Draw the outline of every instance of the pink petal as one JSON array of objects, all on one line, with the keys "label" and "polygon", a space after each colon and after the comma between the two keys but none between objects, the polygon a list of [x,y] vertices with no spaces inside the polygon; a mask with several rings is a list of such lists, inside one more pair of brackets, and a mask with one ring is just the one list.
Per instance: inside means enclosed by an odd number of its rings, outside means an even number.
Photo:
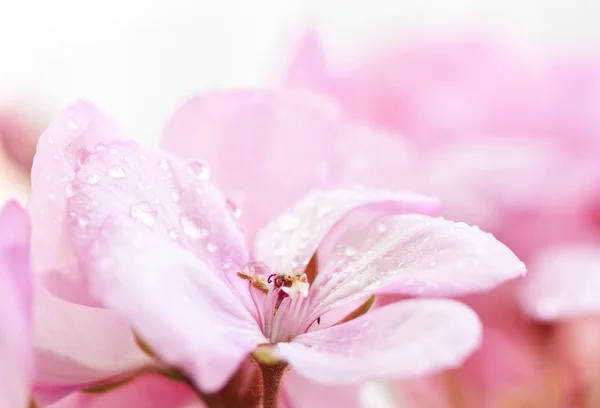
[{"label": "pink petal", "polygon": [[296,55],[294,56],[284,81],[288,85],[296,86],[321,92],[326,91],[332,91],[329,81],[329,74],[327,68],[327,63],[318,34],[312,30],[305,33],[301,39]]},{"label": "pink petal", "polygon": [[194,403],[197,399],[188,386],[181,383],[174,382],[156,374],[146,374],[118,388],[101,393],[76,393],[48,407],[51,408],[168,408],[182,408],[203,407],[200,403]]},{"label": "pink petal", "polygon": [[[73,185],[79,193],[68,199],[68,221],[72,241],[80,252],[85,253],[88,244],[95,239],[95,235],[108,217],[126,214],[140,221],[155,233],[195,254],[205,262],[217,273],[225,272],[228,279],[242,283],[234,274],[247,265],[249,257],[244,235],[231,215],[226,202],[217,189],[208,181],[209,171],[208,164],[197,161],[186,162],[157,150],[144,150],[132,142],[111,143],[103,150],[90,155],[78,173]],[[243,293],[248,294],[246,282],[243,287]]]},{"label": "pink petal", "polygon": [[168,238],[154,233],[140,221],[124,218],[108,220],[85,261],[93,293],[108,307],[118,311],[129,319],[136,331],[164,361],[181,368],[194,378],[198,387],[207,392],[214,392],[222,387],[249,352],[257,345],[266,341],[253,317],[236,296],[222,276],[215,273],[208,264]]},{"label": "pink petal", "polygon": [[522,306],[529,315],[539,320],[552,320],[575,317],[591,314],[596,314],[600,312],[600,299],[598,295],[600,291],[600,246],[592,244],[577,244],[573,243],[545,248],[529,265],[531,273],[523,283],[520,295]]},{"label": "pink petal", "polygon": [[166,149],[186,159],[199,158],[205,159],[213,165],[215,183],[242,209],[241,220],[250,239],[268,220],[298,199],[310,189],[330,186],[333,178],[333,153],[328,146],[341,137],[337,121],[337,110],[315,97],[300,93],[285,93],[254,91],[238,91],[223,93],[215,93],[191,99],[180,108],[166,129],[164,143]]},{"label": "pink petal", "polygon": [[407,214],[357,222],[338,233],[326,246],[333,249],[325,264],[320,265],[320,272],[313,284],[313,315],[317,316],[335,307],[372,293],[376,290],[382,293],[393,293],[413,295],[453,296],[491,289],[507,280],[525,274],[525,267],[511,251],[492,236],[468,225],[422,215]]},{"label": "pink petal", "polygon": [[384,214],[410,212],[431,212],[438,208],[438,203],[436,199],[406,192],[395,192],[388,190],[382,190],[357,187],[353,189],[327,190],[314,190],[288,210],[270,222],[259,232],[255,246],[255,257],[270,266],[272,271],[303,270],[321,242],[334,225],[344,219],[347,223],[352,223],[351,214],[353,210],[370,208]]},{"label": "pink petal", "polygon": [[349,384],[377,378],[408,378],[426,374],[458,365],[479,345],[481,338],[481,325],[475,313],[463,304],[448,300],[408,300],[383,307],[344,324],[300,335],[291,343],[278,343],[282,355],[298,373],[312,380],[330,384]]},{"label": "pink petal", "polygon": [[0,112],[0,139],[3,145],[12,161],[19,166],[20,170],[29,172],[31,168],[33,157],[36,151],[36,145],[38,133],[35,132],[29,124],[27,118],[15,111],[10,110],[5,112]]},{"label": "pink petal", "polygon": [[357,385],[346,386],[339,386],[324,384],[310,380],[298,374],[293,369],[286,373],[284,378],[283,395],[285,401],[291,406],[295,408],[328,408],[337,406],[347,408],[362,408],[363,406],[360,399],[361,387]]},{"label": "pink petal", "polygon": [[75,191],[71,183],[75,177],[81,161],[87,156],[89,150],[101,143],[106,143],[120,138],[120,134],[107,118],[93,106],[85,102],[75,102],[66,109],[61,114],[42,135],[38,144],[31,175],[32,191],[28,207],[32,221],[32,266],[35,272],[51,275],[52,289],[63,298],[81,303],[89,303],[85,283],[82,279],[71,245],[66,225],[67,216],[66,203],[68,199]]},{"label": "pink petal", "polygon": [[38,385],[36,395],[45,400],[51,400],[55,398],[45,396],[55,394],[57,389],[89,384],[139,369],[152,364],[151,359],[142,352],[136,344],[130,325],[125,319],[113,311],[70,303],[56,297],[39,285],[36,289],[35,331],[35,347],[37,363],[36,384]]},{"label": "pink petal", "polygon": [[29,222],[27,214],[18,203],[11,201],[5,206],[0,215],[0,331],[2,335],[0,339],[0,406],[5,407],[26,408],[29,403],[34,365],[32,349],[31,276],[29,261]]}]

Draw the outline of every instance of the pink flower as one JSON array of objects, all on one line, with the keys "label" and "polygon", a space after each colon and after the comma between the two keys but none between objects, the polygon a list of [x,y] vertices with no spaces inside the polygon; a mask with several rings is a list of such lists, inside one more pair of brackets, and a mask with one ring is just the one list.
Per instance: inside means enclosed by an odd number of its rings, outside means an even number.
[{"label": "pink flower", "polygon": [[[598,118],[592,114],[600,105],[600,78],[597,61],[544,60],[536,64],[491,43],[472,41],[420,43],[395,49],[380,58],[367,59],[359,68],[332,70],[315,35],[310,33],[306,39],[288,76],[288,83],[332,95],[343,107],[347,116],[395,131],[420,148],[419,166],[413,169],[424,192],[439,196],[445,204],[443,214],[451,219],[469,222],[491,231],[528,263],[529,277],[518,284],[509,285],[489,295],[465,299],[482,317],[485,341],[482,348],[468,359],[464,367],[444,375],[441,383],[434,379],[425,383],[427,399],[421,402],[427,407],[465,406],[480,407],[514,406],[517,402],[541,405],[581,403],[581,393],[595,381],[598,388],[600,373],[585,364],[599,354],[597,321],[582,316],[597,315],[600,311],[595,295],[600,289],[598,278],[598,185]],[[530,318],[553,323],[553,335]],[[436,389],[438,403],[430,399]]]},{"label": "pink flower", "polygon": [[[389,305],[339,325],[324,328],[327,318],[341,309],[341,318],[378,291],[441,296],[484,290],[525,272],[517,258],[493,237],[469,226],[413,213],[434,211],[438,202],[420,195],[363,187],[322,190],[346,176],[336,165],[349,156],[329,139],[351,137],[338,122],[300,98],[260,93],[214,95],[207,100],[192,101],[171,124],[171,129],[194,131],[194,126],[212,130],[208,137],[221,137],[223,159],[214,166],[215,176],[227,190],[243,198],[242,217],[250,242],[235,222],[240,210],[209,181],[210,168],[196,157],[186,161],[156,149],[144,149],[121,136],[100,113],[86,103],[73,104],[42,136],[33,168],[34,189],[30,207],[34,221],[35,258],[55,301],[84,318],[90,310],[83,303],[112,309],[93,308],[98,318],[83,328],[97,330],[96,344],[86,341],[85,333],[74,333],[84,341],[72,353],[77,360],[52,366],[54,386],[59,374],[69,374],[65,387],[104,380],[151,363],[134,352],[133,337],[122,317],[164,362],[183,370],[203,393],[220,390],[248,355],[289,363],[294,372],[313,381],[344,385],[375,377],[409,377],[456,365],[479,344],[479,324],[475,314],[459,303],[446,300],[412,300]],[[302,177],[291,179],[297,190],[269,170],[283,168]],[[216,138],[207,140],[205,157],[219,151]],[[170,147],[176,148],[187,133],[170,134]],[[291,142],[297,143],[297,156],[282,157]],[[333,159],[315,169],[310,164],[324,156]],[[197,105],[208,110],[201,115],[192,114]],[[40,241],[51,233],[61,239]],[[190,145],[182,154],[195,157]],[[318,247],[318,262],[309,263]],[[383,138],[380,146],[395,145]],[[57,327],[49,316],[47,326]],[[313,140],[322,144],[315,152]]]},{"label": "pink flower", "polygon": [[0,288],[2,288],[0,314],[0,330],[2,334],[2,341],[0,345],[1,362],[0,371],[0,406],[4,407],[27,408],[29,404],[34,366],[32,347],[32,287],[29,263],[29,222],[26,212],[14,201],[5,205],[0,215]]},{"label": "pink flower", "polygon": [[[318,247],[320,275],[310,284],[307,304],[313,302],[311,295],[319,299],[322,281],[336,278],[335,268],[330,269],[334,260],[341,266],[355,255],[371,254],[367,261],[389,273],[410,258],[408,236],[404,235],[407,240],[381,242],[378,238],[394,230],[394,224],[410,235],[409,223],[418,229],[429,223],[428,231],[422,229],[418,234],[434,252],[422,251],[419,263],[412,266],[419,271],[411,275],[404,270],[390,286],[380,288],[397,293],[446,295],[486,289],[494,285],[488,279],[512,268],[481,266],[478,270],[487,270],[489,274],[473,273],[473,264],[461,257],[467,254],[458,249],[451,260],[438,251],[442,242],[435,239],[437,228],[450,228],[448,235],[462,235],[462,226],[437,219],[420,216],[382,218],[374,225],[370,219],[345,221],[329,234],[323,226],[318,234],[312,230],[330,216],[331,209],[340,207],[329,202],[319,205],[316,196],[314,209],[301,201],[290,211],[281,213],[287,204],[308,190],[307,186],[337,187],[361,182],[372,185],[398,182],[398,160],[406,154],[403,145],[386,135],[349,126],[339,115],[303,95],[261,92],[241,92],[210,95],[188,101],[169,125],[165,142],[168,149],[187,159],[202,154],[214,164],[214,181],[230,196],[238,197],[243,204],[242,219],[251,236],[258,235],[253,255],[268,264],[273,272],[294,268],[303,268]],[[353,374],[350,366],[346,372],[328,371],[308,359],[299,353],[305,351],[293,342],[279,345],[280,354],[301,374],[317,380],[342,383],[350,380],[342,378]],[[379,257],[377,245],[388,245],[401,251],[392,263],[378,263],[387,257]],[[295,334],[301,339],[307,338],[303,332],[322,312],[317,308]],[[323,341],[327,332],[341,331],[344,325],[308,333]],[[273,342],[288,339],[269,332],[267,320],[261,331]],[[355,275],[361,284],[353,289],[364,296],[367,275]],[[351,262],[342,275],[347,282],[358,265]],[[366,362],[360,377],[353,380],[368,379]],[[486,235],[467,228],[476,240]],[[280,214],[278,219],[268,222],[268,213]],[[269,288],[268,299],[276,293],[276,288]],[[286,168],[288,177],[281,177],[281,168]],[[334,197],[322,194],[327,202]],[[303,248],[306,238],[312,243]],[[407,303],[402,302],[392,306],[397,307]],[[413,244],[421,241],[415,236]],[[298,354],[288,353],[295,348]],[[373,314],[362,317],[366,321]],[[347,324],[357,324],[358,319]],[[240,165],[245,171],[238,171]],[[352,190],[344,190],[344,195]]]}]

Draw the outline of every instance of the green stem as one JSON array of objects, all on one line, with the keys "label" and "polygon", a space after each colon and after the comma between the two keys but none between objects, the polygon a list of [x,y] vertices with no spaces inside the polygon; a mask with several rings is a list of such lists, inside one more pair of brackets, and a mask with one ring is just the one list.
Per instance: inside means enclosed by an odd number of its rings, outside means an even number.
[{"label": "green stem", "polygon": [[260,364],[262,374],[263,392],[263,408],[277,408],[279,396],[281,381],[287,367],[287,363],[279,363],[275,364]]}]

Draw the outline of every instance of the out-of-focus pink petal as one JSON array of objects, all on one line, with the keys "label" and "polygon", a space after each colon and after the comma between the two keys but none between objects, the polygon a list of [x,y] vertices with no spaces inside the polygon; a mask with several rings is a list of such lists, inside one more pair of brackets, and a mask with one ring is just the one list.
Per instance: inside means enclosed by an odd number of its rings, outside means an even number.
[{"label": "out-of-focus pink petal", "polygon": [[350,217],[353,210],[368,208],[383,214],[414,212],[421,212],[430,213],[436,210],[440,204],[435,198],[419,195],[414,193],[356,187],[352,189],[326,190],[315,190],[311,192],[303,199],[269,223],[259,232],[255,247],[256,258],[264,262],[275,271],[303,270],[323,239],[335,224],[343,220],[348,223],[352,222],[345,217]]},{"label": "out-of-focus pink petal", "polygon": [[190,388],[185,384],[172,381],[156,374],[146,374],[128,383],[111,390],[99,393],[76,393],[48,407],[49,408],[169,408],[182,408],[203,407],[200,403],[192,405],[195,397]]},{"label": "out-of-focus pink petal", "polygon": [[30,396],[34,367],[32,343],[32,318],[31,314],[32,300],[32,280],[29,262],[29,222],[27,214],[19,204],[13,201],[8,203],[0,214],[0,330],[1,334],[0,341],[0,406],[4,407],[27,408]]},{"label": "out-of-focus pink petal", "polygon": [[287,85],[296,86],[320,92],[327,91],[331,92],[330,85],[328,76],[327,63],[318,34],[317,32],[311,30],[302,36],[297,52],[294,56],[284,80]]},{"label": "out-of-focus pink petal", "polygon": [[295,408],[328,408],[337,406],[347,408],[362,408],[363,406],[360,399],[361,389],[360,385],[338,386],[312,381],[298,374],[293,369],[285,374],[282,395],[283,399],[291,406]]},{"label": "out-of-focus pink petal", "polygon": [[331,250],[319,268],[319,273],[312,286],[313,296],[311,300],[314,318],[333,308],[377,291],[381,293],[394,293],[412,295],[452,296],[490,289],[509,279],[525,274],[525,267],[511,251],[492,236],[468,225],[417,214],[407,214],[362,220],[340,226],[341,231],[334,231],[331,241],[324,246]]},{"label": "out-of-focus pink petal", "polygon": [[481,338],[481,326],[476,314],[463,304],[448,300],[418,300],[414,299],[395,303],[375,310],[349,322],[322,330],[310,332],[296,337],[293,342],[277,344],[282,356],[299,374],[316,381],[332,384],[348,384],[376,378],[407,378],[422,375],[458,365],[479,345]]},{"label": "out-of-focus pink petal", "polygon": [[37,134],[32,128],[27,125],[24,117],[16,112],[9,111],[7,112],[0,112],[0,139],[10,158],[23,171],[29,172],[31,168],[33,157],[36,151]]},{"label": "out-of-focus pink petal", "polygon": [[414,172],[420,172],[418,160],[421,159],[408,139],[381,130],[376,128],[348,122],[344,128],[344,141],[335,147],[336,157],[336,184],[332,187],[351,186],[360,184],[371,187],[390,188],[403,190],[410,189],[421,191],[422,187],[420,178]]},{"label": "out-of-focus pink petal", "polygon": [[333,161],[334,153],[331,147],[342,136],[339,130],[337,109],[317,97],[303,93],[286,93],[254,91],[223,92],[190,99],[176,114],[167,127],[164,142],[165,149],[186,159],[199,158],[207,160],[213,167],[215,183],[242,209],[241,220],[250,239],[268,220],[298,199],[312,188],[327,187],[333,182],[335,167]]},{"label": "out-of-focus pink petal", "polygon": [[151,359],[142,352],[136,344],[133,333],[128,322],[113,311],[70,303],[56,297],[39,285],[36,288],[35,323],[35,347],[37,363],[36,384],[36,395],[45,400],[51,400],[57,389],[89,384],[139,369],[152,363]]},{"label": "out-of-focus pink petal", "polygon": [[66,108],[42,135],[38,144],[31,173],[32,191],[28,206],[32,222],[32,267],[36,274],[52,275],[49,279],[53,284],[51,289],[63,298],[85,304],[89,302],[86,287],[81,275],[72,249],[66,224],[69,215],[66,208],[66,203],[69,197],[76,193],[71,182],[76,178],[76,172],[91,150],[101,145],[120,138],[120,133],[96,108],[86,102],[79,101]]},{"label": "out-of-focus pink petal", "polygon": [[531,273],[523,283],[520,295],[523,308],[532,317],[542,320],[553,320],[600,313],[600,250],[600,244],[580,244],[572,243],[559,246],[551,246],[540,252],[538,256],[531,262],[529,268]]},{"label": "out-of-focus pink petal", "polygon": [[86,260],[92,291],[104,305],[119,312],[128,318],[137,334],[165,361],[184,370],[195,379],[197,386],[207,392],[214,392],[222,387],[249,352],[257,345],[266,341],[253,317],[236,296],[227,281],[213,271],[208,264],[167,237],[154,233],[140,220],[122,218],[107,220]]}]

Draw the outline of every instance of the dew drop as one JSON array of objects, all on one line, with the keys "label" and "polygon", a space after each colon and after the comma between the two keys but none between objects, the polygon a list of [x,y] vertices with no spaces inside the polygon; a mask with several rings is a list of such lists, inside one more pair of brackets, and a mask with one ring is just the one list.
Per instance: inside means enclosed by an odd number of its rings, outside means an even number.
[{"label": "dew drop", "polygon": [[147,226],[151,226],[155,223],[156,219],[158,213],[155,207],[151,204],[147,202],[140,202],[142,203],[135,204],[130,207],[130,214],[134,217],[138,219]]},{"label": "dew drop", "polygon": [[210,177],[210,168],[207,162],[197,160],[193,160],[188,163],[188,167],[192,175],[196,178],[200,180],[208,180]]},{"label": "dew drop", "polygon": [[171,192],[171,197],[173,201],[177,202],[180,200],[181,196],[181,192],[177,189],[172,189]]},{"label": "dew drop", "polygon": [[228,199],[227,201],[226,199],[226,205],[232,215],[235,219],[239,219],[241,215],[241,210],[233,201]]},{"label": "dew drop", "polygon": [[180,218],[180,223],[182,227],[185,234],[189,237],[193,239],[198,239],[203,238],[209,235],[209,224],[203,217],[199,216],[189,216],[182,214]]},{"label": "dew drop", "polygon": [[217,251],[217,246],[213,243],[209,243],[208,245],[207,243],[207,248],[208,252],[213,253]]},{"label": "dew drop", "polygon": [[79,125],[74,121],[76,120],[70,119],[67,125],[69,130],[73,131],[77,131],[79,129]]},{"label": "dew drop", "polygon": [[354,247],[348,246],[347,246],[344,251],[344,254],[349,257],[356,255],[357,251]]},{"label": "dew drop", "polygon": [[168,162],[165,160],[160,160],[158,164],[159,168],[162,170],[166,171],[170,169]]},{"label": "dew drop", "polygon": [[97,174],[93,173],[88,176],[87,180],[89,184],[93,185],[97,184],[100,180],[100,178]]},{"label": "dew drop", "polygon": [[90,152],[85,148],[82,148],[77,151],[76,155],[77,165],[79,167],[81,167],[86,163],[90,156]]},{"label": "dew drop", "polygon": [[388,225],[382,222],[377,225],[377,231],[380,233],[384,233],[388,231],[389,229]]},{"label": "dew drop", "polygon": [[75,183],[70,182],[66,184],[65,189],[65,193],[68,198],[74,197],[79,191],[79,184],[75,184]]},{"label": "dew drop", "polygon": [[57,153],[56,152],[53,156],[54,160],[58,160],[60,159],[60,155]]},{"label": "dew drop", "polygon": [[284,215],[279,218],[279,228],[284,232],[288,232],[294,230],[300,226],[300,220],[298,217],[291,215],[287,214],[289,215]]},{"label": "dew drop", "polygon": [[118,165],[113,165],[115,166],[110,167],[108,171],[109,175],[114,178],[117,179],[121,179],[126,178],[126,175],[123,169]]},{"label": "dew drop", "polygon": [[90,221],[88,217],[84,215],[83,215],[78,218],[78,224],[83,228],[85,228],[88,224],[89,226]]}]

